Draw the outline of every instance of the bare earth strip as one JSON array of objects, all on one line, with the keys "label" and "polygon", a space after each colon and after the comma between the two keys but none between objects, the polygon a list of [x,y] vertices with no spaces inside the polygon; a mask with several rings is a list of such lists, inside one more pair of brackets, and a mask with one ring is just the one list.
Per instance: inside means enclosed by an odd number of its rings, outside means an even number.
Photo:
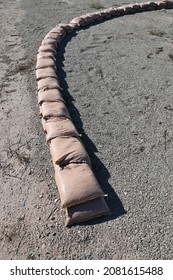
[{"label": "bare earth strip", "polygon": [[[2,50],[0,58],[1,64],[0,75],[1,81],[0,104],[1,108],[0,113],[1,126],[0,151],[0,255],[0,259],[146,259],[173,259],[173,220],[172,209],[173,193],[172,188],[173,166],[173,135],[172,131],[173,119],[172,83],[173,63],[173,10],[165,10],[136,14],[113,19],[79,31],[75,36],[69,35],[62,45],[58,57],[59,74],[69,110],[75,124],[83,135],[83,140],[91,158],[94,171],[104,191],[108,193],[108,202],[114,214],[110,217],[97,219],[87,224],[68,229],[64,227],[64,214],[60,209],[59,196],[55,185],[52,164],[38,115],[38,111],[34,67],[36,52],[41,41],[47,32],[59,22],[68,22],[74,17],[94,10],[91,6],[92,1],[50,1],[17,1],[0,1],[0,11],[3,11],[1,19],[1,37],[0,46]],[[99,1],[105,8],[122,1]]]}]

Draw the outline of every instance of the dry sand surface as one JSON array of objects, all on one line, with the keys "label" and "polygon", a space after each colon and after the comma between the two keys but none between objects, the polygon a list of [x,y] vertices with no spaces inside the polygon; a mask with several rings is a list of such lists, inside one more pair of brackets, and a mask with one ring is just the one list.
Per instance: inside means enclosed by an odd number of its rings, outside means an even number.
[{"label": "dry sand surface", "polygon": [[[68,228],[64,226],[65,213],[60,208],[60,201],[54,179],[54,174],[49,151],[38,114],[35,74],[36,51],[47,32],[60,22],[68,22],[73,18],[87,12],[96,11],[92,4],[94,0],[79,1],[39,0],[2,0],[0,4],[0,16],[1,34],[0,47],[1,51],[0,60],[1,64],[0,73],[1,84],[0,99],[0,120],[1,126],[0,151],[0,259],[173,259],[173,95],[173,84],[172,80],[173,66],[173,10],[160,10],[121,17],[106,21],[81,30],[74,34],[69,34],[61,46],[58,58],[58,69],[64,96],[67,101],[67,105],[76,126],[82,135],[85,146],[91,158],[94,172],[104,192],[108,193],[107,201],[112,211],[112,216],[96,219],[90,222]],[[103,1],[98,2],[105,7],[122,4],[122,1]]]}]

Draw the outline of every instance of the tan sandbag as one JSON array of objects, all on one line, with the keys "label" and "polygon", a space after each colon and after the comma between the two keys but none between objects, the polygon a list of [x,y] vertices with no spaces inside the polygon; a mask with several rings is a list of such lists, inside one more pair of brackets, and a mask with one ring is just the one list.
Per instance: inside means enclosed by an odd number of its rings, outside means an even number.
[{"label": "tan sandbag", "polygon": [[73,24],[66,24],[62,23],[58,25],[60,26],[59,27],[63,28],[67,33],[69,33],[73,31],[74,29],[74,28]]},{"label": "tan sandbag", "polygon": [[86,14],[90,16],[88,17],[92,17],[92,21],[90,22],[95,21],[103,20],[102,19],[100,12],[96,12],[94,13],[90,13]]},{"label": "tan sandbag", "polygon": [[57,47],[57,43],[56,39],[50,38],[44,38],[42,41],[41,45],[49,45],[49,44],[54,46],[55,49]]},{"label": "tan sandbag", "polygon": [[80,26],[78,23],[71,23],[70,21],[69,26],[73,27],[74,30],[78,29]]},{"label": "tan sandbag", "polygon": [[102,197],[100,197],[86,202],[81,204],[76,205],[68,208],[66,208],[66,226],[70,226],[74,224],[80,223],[85,221],[90,220],[94,218],[99,217],[106,215],[111,215],[111,212],[105,201],[106,200]]},{"label": "tan sandbag", "polygon": [[42,105],[43,102],[53,102],[60,101],[65,102],[63,98],[60,90],[56,89],[50,89],[43,91],[39,91],[38,94],[38,104],[41,105]]},{"label": "tan sandbag", "polygon": [[86,14],[82,16],[86,23],[87,24],[89,24],[95,22],[95,19],[92,13],[90,14]]},{"label": "tan sandbag", "polygon": [[51,58],[55,60],[56,62],[56,53],[54,53],[50,51],[48,52],[41,51],[37,53],[37,59],[43,58],[47,58],[45,59],[50,58]]},{"label": "tan sandbag", "polygon": [[46,120],[51,119],[49,118],[63,117],[70,118],[70,116],[66,106],[64,103],[65,102],[58,101],[56,102],[44,102],[40,107],[40,115]]},{"label": "tan sandbag", "polygon": [[131,9],[138,12],[139,11],[140,13],[141,9],[141,6],[137,3],[129,5],[133,8]]},{"label": "tan sandbag", "polygon": [[54,118],[56,119],[51,119],[47,121],[46,121],[45,125],[46,135],[46,141],[49,142],[53,139],[57,137],[66,136],[79,136],[79,135],[74,125],[70,119],[66,118]]},{"label": "tan sandbag", "polygon": [[46,120],[42,118],[41,119],[42,125],[44,133],[46,133]]},{"label": "tan sandbag", "polygon": [[39,58],[38,60],[37,58],[36,69],[41,69],[45,68],[50,67],[56,68],[56,63],[54,59],[50,58]]},{"label": "tan sandbag", "polygon": [[38,54],[40,52],[51,52],[55,54],[56,52],[56,47],[52,45],[48,44],[46,45],[41,45],[38,50]]},{"label": "tan sandbag", "polygon": [[144,3],[139,3],[139,5],[140,5],[142,10],[145,11],[147,11],[148,5],[148,3],[147,5],[144,1]]},{"label": "tan sandbag", "polygon": [[45,39],[52,39],[56,40],[56,41],[58,44],[65,38],[67,33],[66,32],[63,28],[58,27],[57,29],[55,28],[50,31],[45,37]]},{"label": "tan sandbag", "polygon": [[145,3],[151,6],[155,7],[159,6],[157,4],[157,2],[152,1],[149,1],[145,2]]},{"label": "tan sandbag", "polygon": [[61,25],[60,23],[59,25],[50,30],[50,33],[54,33],[62,35],[62,36],[66,36],[66,31]]},{"label": "tan sandbag", "polygon": [[169,8],[167,9],[171,8],[172,10],[173,6],[173,1],[166,0],[164,1],[166,4],[166,8]]},{"label": "tan sandbag", "polygon": [[114,12],[114,8],[110,7],[112,8],[108,8],[104,10],[105,16],[105,18],[111,17],[112,16]]},{"label": "tan sandbag", "polygon": [[105,17],[107,14],[105,10],[101,10],[97,13],[101,15],[100,16],[102,19],[105,18]]},{"label": "tan sandbag", "polygon": [[55,78],[57,78],[57,74],[55,68],[51,67],[47,67],[43,69],[36,69],[36,81],[38,81],[45,78],[49,77],[57,79]]},{"label": "tan sandbag", "polygon": [[44,91],[50,89],[57,89],[62,90],[59,83],[57,79],[55,78],[47,77],[49,78],[40,79],[37,83],[37,87],[38,91]]},{"label": "tan sandbag", "polygon": [[166,2],[161,1],[157,1],[158,9],[161,9],[166,8]]},{"label": "tan sandbag", "polygon": [[110,14],[112,16],[116,15],[116,11],[114,7],[113,7],[106,9],[106,12]]},{"label": "tan sandbag", "polygon": [[100,187],[92,170],[91,169],[88,164],[82,163],[84,164],[70,164],[62,168],[58,165],[54,165],[55,171],[55,179],[59,192],[61,201],[61,205],[63,209],[65,207],[70,207],[99,197],[103,197],[105,195],[101,188]]},{"label": "tan sandbag", "polygon": [[156,10],[158,6],[155,2],[149,1],[150,2],[146,2],[146,3],[148,6],[147,10]]},{"label": "tan sandbag", "polygon": [[81,141],[78,137],[58,137],[53,139],[52,139],[50,143],[50,150],[54,164],[60,165],[66,165],[70,163],[87,163],[91,166],[91,162],[89,157]]},{"label": "tan sandbag", "polygon": [[53,33],[49,32],[45,37],[45,39],[49,39],[48,38],[57,40],[58,39],[62,37],[63,36],[59,33]]},{"label": "tan sandbag", "polygon": [[99,12],[91,13],[92,17],[94,21],[99,21],[103,19],[103,17],[100,12],[99,10]]},{"label": "tan sandbag", "polygon": [[[135,12],[135,9],[133,8],[133,4],[128,4],[130,5],[126,5],[122,6],[125,12],[125,14],[130,14]],[[140,5],[139,6],[140,8]]]},{"label": "tan sandbag", "polygon": [[83,24],[85,24],[85,22],[83,18],[81,17],[77,17],[73,19],[72,19],[70,23],[78,24],[79,26]]},{"label": "tan sandbag", "polygon": [[119,7],[115,8],[117,12],[117,15],[124,15],[125,13],[125,11],[123,7]]},{"label": "tan sandbag", "polygon": [[[114,17],[116,17],[117,16],[118,18],[121,14],[121,10],[118,10],[118,8],[114,8]],[[123,10],[123,9],[122,8],[122,10]]]}]

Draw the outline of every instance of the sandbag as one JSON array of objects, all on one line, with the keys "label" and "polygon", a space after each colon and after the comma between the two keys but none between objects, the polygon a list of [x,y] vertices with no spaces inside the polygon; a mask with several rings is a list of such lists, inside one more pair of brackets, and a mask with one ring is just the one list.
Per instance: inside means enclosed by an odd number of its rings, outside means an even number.
[{"label": "sandbag", "polygon": [[38,91],[44,91],[50,89],[55,89],[62,90],[62,88],[61,88],[57,78],[46,77],[48,78],[40,79],[37,83],[37,87]]},{"label": "sandbag", "polygon": [[57,79],[55,78],[57,78],[57,74],[55,68],[51,67],[46,67],[48,68],[40,69],[36,69],[36,81],[38,81],[45,78],[49,77]]},{"label": "sandbag", "polygon": [[140,4],[136,3],[134,4],[129,4],[131,5],[128,5],[132,7],[132,11],[137,12],[141,12],[141,8]]},{"label": "sandbag", "polygon": [[43,69],[49,67],[57,68],[56,67],[56,63],[54,59],[50,58],[41,58],[37,59],[36,67],[36,71],[38,69]]},{"label": "sandbag", "polygon": [[42,125],[44,133],[46,133],[46,120],[42,118],[41,119]]},{"label": "sandbag", "polygon": [[59,26],[60,27],[62,28],[68,33],[72,32],[74,29],[74,28],[73,24],[69,25],[71,24],[60,23]]},{"label": "sandbag", "polygon": [[166,8],[166,2],[161,1],[157,1],[158,9],[161,9]]},{"label": "sandbag", "polygon": [[80,27],[78,23],[71,23],[70,21],[69,26],[70,26],[75,30],[79,28]]},{"label": "sandbag", "polygon": [[91,23],[95,22],[95,19],[92,13],[89,13],[82,16],[82,17],[84,20],[86,24],[87,26],[87,24],[91,24]]},{"label": "sandbag", "polygon": [[46,36],[45,39],[54,39],[57,41],[55,42],[60,42],[65,36],[60,35],[62,34],[56,33],[58,34],[49,32]]},{"label": "sandbag", "polygon": [[66,226],[70,226],[74,224],[80,223],[98,217],[105,215],[110,215],[111,213],[111,212],[105,201],[106,200],[102,197],[100,197],[86,202],[81,204],[76,205],[68,208],[66,208]]},{"label": "sandbag", "polygon": [[74,125],[70,119],[66,118],[56,118],[52,119],[49,119],[45,124],[46,137],[46,141],[49,142],[53,139],[57,137],[66,136],[79,136],[79,135]]},{"label": "sandbag", "polygon": [[155,10],[159,7],[158,6],[156,3],[152,2],[150,2],[150,1],[145,3],[148,5],[147,10],[152,11],[150,10]]},{"label": "sandbag", "polygon": [[70,163],[87,163],[91,166],[91,162],[89,157],[84,147],[84,146],[79,138],[80,137],[58,137],[53,139],[52,139],[50,143],[50,150],[54,164],[60,165],[60,166],[69,164]]},{"label": "sandbag", "polygon": [[141,5],[141,10],[143,11],[147,11],[148,6],[149,5],[145,3],[147,2],[143,3],[139,3],[140,7]]},{"label": "sandbag", "polygon": [[110,7],[112,8],[108,8],[104,10],[104,18],[108,18],[112,16],[114,13],[114,8]]},{"label": "sandbag", "polygon": [[105,11],[107,15],[105,15],[106,18],[108,15],[112,16],[116,15],[115,8],[113,7],[103,10]]},{"label": "sandbag", "polygon": [[46,120],[51,119],[49,118],[63,117],[70,118],[70,116],[66,106],[65,106],[64,102],[58,101],[56,102],[44,102],[40,107],[40,115]]},{"label": "sandbag", "polygon": [[73,19],[72,19],[70,23],[74,24],[78,24],[78,26],[83,26],[81,25],[85,24],[85,20],[81,17],[77,17]]},{"label": "sandbag", "polygon": [[166,2],[166,8],[169,9],[169,8],[172,9],[173,7],[173,1],[166,0],[163,2]]},{"label": "sandbag", "polygon": [[55,54],[56,54],[56,47],[52,45],[48,44],[46,45],[41,45],[38,50],[38,54],[40,52],[51,52]]},{"label": "sandbag", "polygon": [[61,25],[60,23],[59,25],[50,30],[49,34],[50,33],[60,34],[61,36],[65,36],[66,35],[66,31]]},{"label": "sandbag", "polygon": [[124,9],[118,10],[118,8],[112,8],[114,9],[114,13],[113,14],[115,18],[117,16],[118,18],[121,14],[123,10]]},{"label": "sandbag", "polygon": [[125,6],[119,7],[115,8],[116,12],[117,10],[116,14],[117,16],[122,15],[126,14],[125,13],[125,11],[123,7],[124,7]]},{"label": "sandbag", "polygon": [[62,208],[66,207],[70,207],[91,200],[95,198],[102,197],[105,195],[101,188],[100,187],[92,170],[91,169],[88,164],[82,163],[84,164],[68,164],[67,166],[61,167],[55,164],[54,163],[55,173],[55,180],[59,191],[61,202],[61,204]]},{"label": "sandbag", "polygon": [[41,45],[49,45],[49,44],[54,46],[55,49],[57,47],[57,43],[56,39],[50,38],[44,38],[42,41]]},{"label": "sandbag", "polygon": [[54,53],[50,51],[47,52],[41,51],[37,53],[37,59],[43,58],[47,58],[45,59],[50,58],[51,58],[55,60],[56,60],[56,53]]},{"label": "sandbag", "polygon": [[66,29],[61,28],[63,27],[58,26],[54,28],[48,33],[47,34],[45,37],[45,39],[55,39],[57,43],[59,43],[64,39],[67,34],[65,30]]},{"label": "sandbag", "polygon": [[93,20],[98,21],[103,19],[100,13],[100,10],[99,12],[91,13],[89,14],[92,16]]},{"label": "sandbag", "polygon": [[61,101],[65,103],[65,102],[62,96],[61,91],[55,88],[56,89],[50,89],[43,91],[39,91],[38,94],[38,104],[41,105],[42,105],[43,102],[52,102]]}]

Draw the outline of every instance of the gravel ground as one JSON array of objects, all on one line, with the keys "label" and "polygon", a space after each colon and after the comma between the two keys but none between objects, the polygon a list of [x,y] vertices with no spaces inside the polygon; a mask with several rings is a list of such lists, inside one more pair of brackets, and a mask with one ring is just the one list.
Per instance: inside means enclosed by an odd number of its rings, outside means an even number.
[{"label": "gravel ground", "polygon": [[[25,0],[0,1],[1,18],[1,36],[0,47],[2,51],[0,57],[1,64],[0,75],[1,82],[0,105],[1,136],[0,143],[0,259],[173,259],[173,182],[173,101],[172,97],[173,87],[172,79],[173,67],[173,10],[165,10],[136,14],[113,19],[82,29],[75,34],[69,35],[61,45],[58,58],[58,69],[64,96],[75,125],[83,136],[83,141],[92,161],[93,169],[102,188],[108,195],[107,201],[112,211],[112,216],[96,219],[90,222],[68,228],[64,226],[65,213],[60,208],[60,201],[54,179],[54,174],[48,147],[47,147],[38,114],[35,75],[34,70],[36,59],[36,52],[43,38],[50,29],[61,22],[68,22],[76,16],[95,10],[92,5],[94,1]],[[122,4],[122,1],[98,1],[105,7]]]}]

